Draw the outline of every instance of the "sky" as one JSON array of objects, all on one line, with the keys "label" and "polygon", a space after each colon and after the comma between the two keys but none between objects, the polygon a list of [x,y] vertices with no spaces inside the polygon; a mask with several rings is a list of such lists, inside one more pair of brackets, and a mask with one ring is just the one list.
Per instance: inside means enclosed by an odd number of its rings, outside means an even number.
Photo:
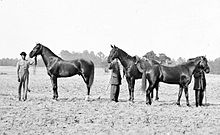
[{"label": "sky", "polygon": [[212,60],[220,57],[220,0],[0,0],[0,58],[20,58],[20,52],[23,51],[29,53],[38,42],[50,48],[54,53],[58,54],[63,50],[67,50],[70,52],[82,52],[85,50],[97,52],[102,51],[107,57],[111,49],[110,44],[115,45],[131,55],[143,56],[145,53],[153,50],[156,54],[163,53],[172,58],[176,59],[180,57],[185,58],[190,58],[202,55],[206,55],[207,59]]}]

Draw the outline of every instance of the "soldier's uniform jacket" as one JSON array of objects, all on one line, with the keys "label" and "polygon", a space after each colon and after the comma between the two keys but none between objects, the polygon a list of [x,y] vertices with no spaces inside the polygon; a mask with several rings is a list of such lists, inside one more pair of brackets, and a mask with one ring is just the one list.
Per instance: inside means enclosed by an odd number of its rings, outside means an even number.
[{"label": "soldier's uniform jacket", "polygon": [[121,79],[120,70],[119,63],[117,61],[113,61],[109,66],[109,69],[112,69],[111,79],[110,80],[110,84],[116,85],[120,85],[121,83]]},{"label": "soldier's uniform jacket", "polygon": [[194,90],[204,90],[206,87],[206,83],[205,74],[203,70],[201,69],[197,69],[194,74],[194,79],[195,77],[194,82]]}]

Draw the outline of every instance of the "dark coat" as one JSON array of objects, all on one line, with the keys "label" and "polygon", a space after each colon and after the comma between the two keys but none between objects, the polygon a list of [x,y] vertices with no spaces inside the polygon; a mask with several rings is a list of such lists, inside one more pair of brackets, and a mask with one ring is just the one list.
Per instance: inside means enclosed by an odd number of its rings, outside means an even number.
[{"label": "dark coat", "polygon": [[121,84],[121,80],[122,78],[121,77],[119,63],[117,61],[113,61],[109,66],[109,69],[112,69],[112,72],[111,77],[110,84],[115,85],[120,85]]},{"label": "dark coat", "polygon": [[204,91],[206,87],[206,83],[205,74],[203,70],[199,69],[195,71],[194,76],[194,90],[200,90]]}]

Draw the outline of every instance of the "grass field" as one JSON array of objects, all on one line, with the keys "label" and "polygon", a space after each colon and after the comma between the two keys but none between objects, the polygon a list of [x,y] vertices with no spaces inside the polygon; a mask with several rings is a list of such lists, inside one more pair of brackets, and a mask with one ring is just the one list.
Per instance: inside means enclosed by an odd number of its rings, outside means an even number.
[{"label": "grass field", "polygon": [[0,134],[7,135],[14,135],[18,134],[22,135],[39,134],[65,134],[98,134],[102,135],[109,134],[138,134],[142,135],[149,134],[164,134],[168,135],[183,134],[220,134],[220,75],[206,75],[207,83],[207,104],[202,107],[195,107],[194,89],[192,91],[193,83],[192,81],[189,88],[190,101],[191,107],[186,107],[185,94],[182,95],[180,107],[175,104],[177,99],[178,91],[178,86],[161,83],[159,90],[159,101],[154,101],[151,106],[145,104],[145,95],[139,90],[141,85],[141,80],[136,80],[135,93],[135,103],[131,103],[127,101],[129,96],[125,78],[123,79],[118,103],[109,102],[109,89],[107,89],[110,77],[110,73],[105,73],[104,69],[98,68],[95,71],[95,76],[94,83],[91,89],[91,101],[88,102],[84,100],[86,93],[86,88],[85,84],[80,76],[76,76],[68,78],[62,78],[58,79],[58,84],[59,100],[57,101],[52,100],[53,93],[49,77],[46,72],[45,67],[41,68],[37,68],[36,75],[32,74],[34,69],[30,68],[30,80],[29,87],[31,91],[28,95],[28,100],[24,102],[19,102],[17,89],[18,85],[15,67],[0,67]]}]

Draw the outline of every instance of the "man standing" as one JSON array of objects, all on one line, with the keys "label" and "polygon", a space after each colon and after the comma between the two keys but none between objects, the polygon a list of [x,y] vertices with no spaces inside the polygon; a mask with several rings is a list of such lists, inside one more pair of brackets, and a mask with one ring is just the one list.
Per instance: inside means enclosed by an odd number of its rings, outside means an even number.
[{"label": "man standing", "polygon": [[110,82],[111,86],[110,99],[112,101],[118,102],[119,93],[120,89],[121,81],[122,77],[121,79],[120,68],[117,58],[116,60],[115,58],[114,62],[113,60],[109,67],[109,69],[112,69],[111,79]]},{"label": "man standing", "polygon": [[35,62],[31,62],[27,60],[26,59],[26,54],[25,52],[21,52],[20,54],[22,58],[22,59],[18,61],[17,66],[17,73],[19,85],[18,90],[19,101],[21,101],[21,89],[23,85],[23,100],[25,101],[27,98],[27,92],[29,89],[28,90],[29,76],[29,70],[28,70],[30,65],[31,65]]},{"label": "man standing", "polygon": [[202,106],[202,101],[204,96],[204,92],[206,89],[206,83],[205,74],[203,70],[199,68],[195,71],[194,76],[194,85],[195,95],[196,107],[197,107],[199,106],[197,105]]}]

